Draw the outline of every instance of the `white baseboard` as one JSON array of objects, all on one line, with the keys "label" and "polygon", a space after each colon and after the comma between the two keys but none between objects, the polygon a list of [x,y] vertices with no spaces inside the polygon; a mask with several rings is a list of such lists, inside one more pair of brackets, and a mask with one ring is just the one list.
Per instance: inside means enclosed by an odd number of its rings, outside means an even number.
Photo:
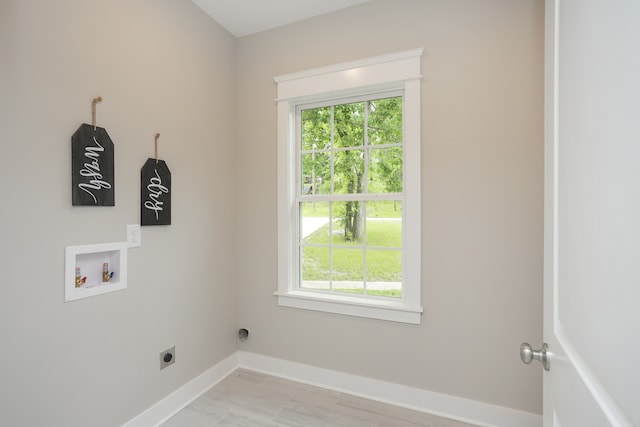
[{"label": "white baseboard", "polygon": [[194,400],[238,367],[358,396],[477,425],[481,427],[542,427],[542,417],[538,415],[458,397],[373,379],[320,368],[248,352],[239,351],[219,363],[127,423],[122,427],[143,427],[158,426]]},{"label": "white baseboard", "polygon": [[209,389],[238,368],[238,353],[234,353],[166,397],[123,425],[123,427],[146,427],[159,426],[192,402]]},{"label": "white baseboard", "polygon": [[403,407],[485,427],[542,427],[542,416],[458,397],[373,379],[315,367],[247,352],[239,351],[238,356],[239,366],[248,369],[296,381]]}]

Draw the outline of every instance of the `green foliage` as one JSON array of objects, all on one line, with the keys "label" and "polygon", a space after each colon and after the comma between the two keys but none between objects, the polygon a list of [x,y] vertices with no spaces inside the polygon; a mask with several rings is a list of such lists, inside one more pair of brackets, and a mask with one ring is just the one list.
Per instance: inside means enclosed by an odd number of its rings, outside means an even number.
[{"label": "green foliage", "polygon": [[[367,295],[389,297],[398,298],[402,297],[402,293],[401,289],[367,289]],[[338,292],[363,294],[363,289],[355,288],[334,288],[333,291]]]},{"label": "green foliage", "polygon": [[[333,233],[331,237],[331,243],[335,248],[331,251],[334,259],[330,259],[330,252],[327,246],[306,246],[315,244],[322,245],[328,245],[329,224],[327,224],[314,232],[303,240],[302,269],[303,280],[327,280],[331,266],[334,280],[348,280],[352,281],[363,280],[363,268],[364,250],[361,242],[345,241],[340,234]],[[367,225],[367,241],[373,242],[372,246],[399,249],[397,250],[367,250],[367,280],[372,282],[383,281],[401,281],[402,262],[400,249],[401,243],[401,221],[370,221]]]},{"label": "green foliage", "polygon": [[[383,192],[396,193],[402,191],[402,165],[403,161],[402,138],[402,97],[394,97],[374,100],[333,105],[302,110],[302,155],[302,192],[306,194],[342,194],[379,193]],[[363,228],[363,210],[362,203],[358,201],[347,201],[334,212],[334,217],[339,217],[344,230],[343,237],[346,241],[359,241]],[[389,144],[401,144],[394,146]]]},{"label": "green foliage", "polygon": [[[370,103],[371,112],[368,119],[368,136],[372,145],[393,144],[402,144],[403,140],[402,133],[402,99],[398,97],[377,100]],[[403,160],[403,152],[400,146],[393,147],[372,149],[370,154],[371,164],[369,175],[370,187],[376,187],[375,191],[402,192]]]},{"label": "green foliage", "polygon": [[[399,202],[391,201],[382,201],[380,202],[367,202],[366,204],[367,218],[402,218],[401,205]],[[325,202],[306,202],[302,204],[302,217],[318,217],[329,218],[329,203]],[[340,217],[337,213],[338,211],[334,208],[334,216]],[[334,205],[338,203],[341,202],[335,202]]]},{"label": "green foliage", "polygon": [[402,99],[399,97],[381,99],[370,102],[370,113],[368,119],[368,136],[371,144],[387,144],[402,143]]}]

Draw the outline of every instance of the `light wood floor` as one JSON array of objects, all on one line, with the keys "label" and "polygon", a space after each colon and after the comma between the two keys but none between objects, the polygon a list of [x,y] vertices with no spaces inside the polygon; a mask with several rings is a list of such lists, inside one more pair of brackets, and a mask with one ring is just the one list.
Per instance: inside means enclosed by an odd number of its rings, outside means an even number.
[{"label": "light wood floor", "polygon": [[164,424],[163,427],[199,427],[210,426],[277,427],[405,427],[475,427],[470,425],[419,412],[365,399],[342,393],[295,382],[242,369],[238,369]]}]

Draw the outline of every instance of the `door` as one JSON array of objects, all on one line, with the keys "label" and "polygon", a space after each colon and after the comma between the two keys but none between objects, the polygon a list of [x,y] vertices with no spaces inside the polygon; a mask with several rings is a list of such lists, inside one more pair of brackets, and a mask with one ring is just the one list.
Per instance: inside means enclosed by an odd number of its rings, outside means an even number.
[{"label": "door", "polygon": [[544,336],[550,351],[550,370],[544,372],[544,426],[582,427],[640,426],[640,0],[546,0],[545,177],[545,314]]}]

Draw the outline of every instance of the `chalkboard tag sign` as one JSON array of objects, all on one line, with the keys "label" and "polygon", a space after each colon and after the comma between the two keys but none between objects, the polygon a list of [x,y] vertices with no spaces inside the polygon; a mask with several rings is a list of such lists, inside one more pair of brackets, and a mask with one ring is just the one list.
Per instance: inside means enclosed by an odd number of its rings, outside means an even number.
[{"label": "chalkboard tag sign", "polygon": [[72,205],[77,206],[87,205],[92,206],[115,206],[114,165],[114,145],[105,129],[87,124],[82,124],[72,136]]},{"label": "chalkboard tag sign", "polygon": [[171,173],[165,161],[149,158],[141,169],[141,225],[171,225]]}]

